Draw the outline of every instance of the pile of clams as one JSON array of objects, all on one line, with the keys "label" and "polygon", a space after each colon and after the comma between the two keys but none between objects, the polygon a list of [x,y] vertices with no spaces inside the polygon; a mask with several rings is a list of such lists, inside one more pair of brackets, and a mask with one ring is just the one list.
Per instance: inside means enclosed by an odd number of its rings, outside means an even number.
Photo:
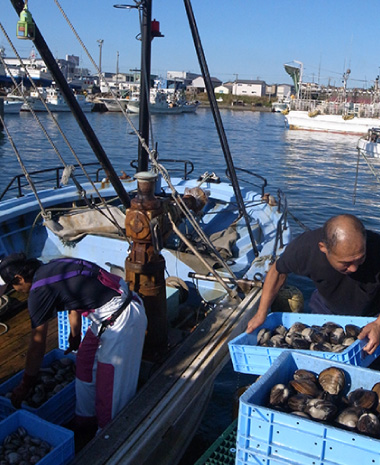
[{"label": "pile of clams", "polygon": [[295,322],[288,330],[285,326],[280,325],[273,329],[263,328],[258,331],[257,338],[257,345],[267,347],[272,347],[330,352],[342,352],[350,345],[355,342],[362,328],[352,324],[348,324],[343,327],[333,322],[327,322],[321,326],[315,325],[309,326],[301,322]]},{"label": "pile of clams", "polygon": [[380,406],[379,402],[380,390],[380,383],[376,383],[371,389],[358,388],[344,395],[346,381],[344,371],[335,367],[329,367],[317,374],[305,369],[299,369],[294,372],[293,378],[286,384],[277,384],[271,388],[268,404],[270,408],[301,416],[313,420],[327,422],[332,425],[380,439]]},{"label": "pile of clams", "polygon": [[[39,407],[53,396],[59,392],[75,379],[75,362],[70,357],[63,357],[63,358],[55,360],[48,366],[40,369],[38,375],[38,379],[36,385],[29,393],[27,397],[23,402],[23,404],[33,408],[37,408]],[[12,393],[8,392],[5,397],[10,398]]]},{"label": "pile of clams", "polygon": [[27,431],[24,427],[20,427],[15,431],[6,437],[0,447],[0,464],[3,465],[13,464],[22,465],[36,464],[54,448],[50,444],[43,440],[34,436],[29,435]]}]

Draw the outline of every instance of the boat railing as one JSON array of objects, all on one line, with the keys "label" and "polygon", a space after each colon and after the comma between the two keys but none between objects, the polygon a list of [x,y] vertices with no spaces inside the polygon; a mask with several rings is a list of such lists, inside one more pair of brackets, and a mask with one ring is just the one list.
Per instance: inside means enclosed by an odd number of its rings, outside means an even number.
[{"label": "boat railing", "polygon": [[[255,173],[253,171],[237,167],[235,167],[235,170],[240,173],[244,173],[248,175],[249,179],[249,181],[246,177],[242,176],[239,177],[239,182],[242,183],[260,188],[262,197],[263,197],[265,192],[265,188],[267,185],[267,180],[263,177],[262,176]],[[226,177],[230,180],[231,180],[230,174],[228,168],[227,168],[225,172]],[[252,182],[252,176],[257,179],[262,181],[260,182],[262,183],[256,182],[258,183]]]},{"label": "boat railing", "polygon": [[[64,167],[60,166],[60,167],[49,168],[28,173],[29,178],[30,178],[35,186],[46,188],[52,187],[57,189],[62,187],[61,179]],[[9,192],[20,198],[31,191],[30,186],[24,174],[20,174],[13,177],[0,195],[0,202]],[[91,163],[85,163],[81,165],[86,167],[86,171],[93,181],[98,182],[100,179],[100,172],[103,171],[98,162],[93,162]],[[78,174],[76,173],[75,175],[77,179],[86,176],[78,170]],[[91,172],[87,169],[92,166],[97,168],[94,172]],[[75,169],[79,167],[79,165],[74,165]],[[104,178],[104,171],[102,176]]]},{"label": "boat railing", "polygon": [[[163,159],[159,158],[159,163],[165,164],[165,167],[170,174],[173,175],[178,173],[182,173],[182,178],[185,180],[189,179],[189,175],[194,171],[194,165],[191,161],[187,160],[167,159]],[[137,173],[138,167],[138,160],[137,159],[130,161],[130,166],[136,170]],[[181,165],[182,163],[183,167],[175,167],[175,165]]]}]

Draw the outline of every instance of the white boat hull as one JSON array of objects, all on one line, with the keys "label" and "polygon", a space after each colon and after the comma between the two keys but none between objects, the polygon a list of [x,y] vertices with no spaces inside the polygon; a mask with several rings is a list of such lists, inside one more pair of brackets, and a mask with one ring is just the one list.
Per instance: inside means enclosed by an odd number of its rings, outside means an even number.
[{"label": "white boat hull", "polygon": [[361,118],[355,117],[351,119],[343,119],[342,115],[322,115],[310,116],[308,111],[291,110],[285,117],[286,124],[288,125],[289,129],[297,129],[315,131],[339,133],[351,134],[358,135],[367,134],[369,129],[380,126],[380,118]]},{"label": "white boat hull", "polygon": [[380,158],[380,142],[373,142],[368,140],[364,137],[363,137],[358,140],[357,147],[357,149],[363,154],[367,156],[376,158]]}]

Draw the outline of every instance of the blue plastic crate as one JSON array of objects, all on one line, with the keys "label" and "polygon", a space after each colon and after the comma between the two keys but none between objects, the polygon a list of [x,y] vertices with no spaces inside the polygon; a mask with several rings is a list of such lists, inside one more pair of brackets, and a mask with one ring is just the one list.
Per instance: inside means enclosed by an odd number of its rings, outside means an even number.
[{"label": "blue plastic crate", "polygon": [[[22,410],[26,410],[34,414],[39,417],[51,422],[59,425],[64,424],[71,420],[74,416],[75,412],[75,381],[73,381],[39,407],[33,408],[22,404]],[[23,376],[24,370],[22,370],[4,383],[0,385],[0,412],[8,412],[15,411],[10,400],[3,396],[8,392],[12,391],[21,381]],[[42,367],[47,367],[55,360],[65,357],[69,357],[75,361],[75,355],[70,353],[65,356],[63,350],[55,349],[45,355],[42,365]]]},{"label": "blue plastic crate", "polygon": [[17,430],[18,427],[24,427],[30,435],[43,440],[55,448],[38,462],[39,465],[64,465],[70,462],[74,457],[75,452],[74,437],[74,433],[67,429],[50,423],[28,412],[19,410],[0,422],[0,443],[2,443],[5,437]]},{"label": "blue plastic crate", "polygon": [[[267,318],[264,324],[258,328],[251,334],[243,333],[228,343],[230,354],[234,369],[237,372],[249,374],[261,375],[265,373],[282,352],[293,352],[295,349],[264,347],[257,345],[257,334],[261,328],[275,329],[280,324],[289,329],[293,324],[299,321],[310,326],[314,324],[317,325],[322,325],[327,322],[331,321],[344,327],[346,324],[353,324],[361,327],[376,319],[375,318],[326,315],[283,313],[270,313]],[[373,355],[368,355],[363,351],[363,347],[367,344],[365,340],[357,340],[343,351],[339,353],[304,350],[297,349],[297,351],[317,357],[349,364],[357,366],[368,367],[380,354],[380,346]]]},{"label": "blue plastic crate", "polygon": [[[70,326],[68,316],[68,311],[58,312],[58,345],[59,349],[66,350],[68,347],[68,340],[70,333]],[[82,316],[82,340],[88,328],[91,324],[91,319]]]},{"label": "blue plastic crate", "polygon": [[380,465],[380,440],[294,415],[274,410],[265,406],[268,400],[271,388],[278,383],[286,383],[290,380],[297,369],[307,369],[319,374],[323,369],[333,366],[338,367],[344,371],[346,376],[346,389],[345,394],[360,387],[371,389],[375,383],[380,382],[380,372],[360,367],[352,366],[308,355],[295,351],[281,354],[267,372],[262,376],[240,397],[237,439],[237,465],[252,463],[283,463],[301,465],[326,465],[371,464]]}]

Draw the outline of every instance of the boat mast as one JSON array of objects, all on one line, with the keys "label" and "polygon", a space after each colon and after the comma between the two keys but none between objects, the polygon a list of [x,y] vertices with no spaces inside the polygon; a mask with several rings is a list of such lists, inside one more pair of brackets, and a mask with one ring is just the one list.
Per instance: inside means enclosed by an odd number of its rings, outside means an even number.
[{"label": "boat mast", "polygon": [[[140,100],[139,123],[139,128],[140,134],[146,144],[149,144],[149,112],[150,90],[151,55],[151,28],[152,6],[152,0],[145,0],[142,4],[142,15],[141,38],[142,42],[141,53],[140,89]],[[149,155],[144,148],[139,139],[138,146],[138,171],[147,171],[148,167]]]},{"label": "boat mast", "polygon": [[[83,133],[100,163],[121,201],[127,209],[130,205],[130,199],[105,152],[83,112],[52,54],[35,23],[35,34],[34,43],[41,57],[45,63],[64,96],[66,101],[75,117]],[[24,0],[10,0],[13,6],[19,16],[24,7]]]},{"label": "boat mast", "polygon": [[203,49],[200,38],[195,19],[190,0],[184,0],[184,2],[194,43],[198,57],[202,74],[205,84],[215,123],[219,136],[222,148],[232,183],[240,214],[242,214],[245,220],[253,249],[256,257],[259,255],[251,227],[250,221],[245,207],[232,158],[221,118],[208,68]]}]

